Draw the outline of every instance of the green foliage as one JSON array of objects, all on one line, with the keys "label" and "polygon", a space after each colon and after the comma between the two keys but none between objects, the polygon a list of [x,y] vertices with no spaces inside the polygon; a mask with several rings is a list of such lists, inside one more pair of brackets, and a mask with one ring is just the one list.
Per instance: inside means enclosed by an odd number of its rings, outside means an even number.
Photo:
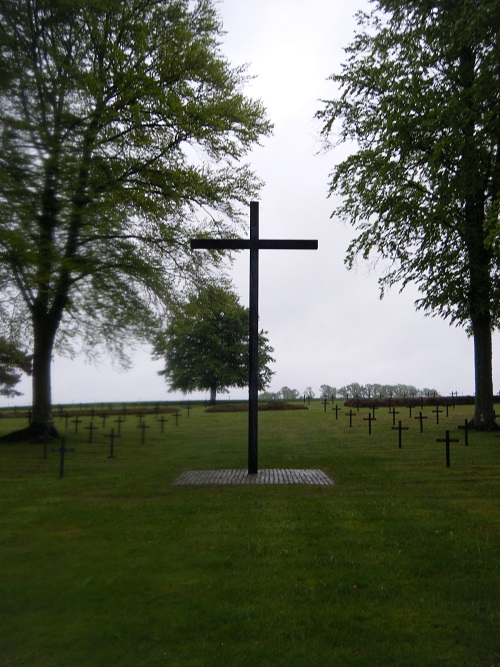
[{"label": "green foliage", "polygon": [[338,395],[344,398],[376,398],[383,397],[404,398],[402,397],[413,398],[430,395],[435,396],[441,395],[436,390],[427,388],[419,389],[412,385],[399,384],[393,385],[384,385],[376,383],[363,385],[356,383],[351,383],[342,387],[337,390]]},{"label": "green foliage", "polygon": [[[54,343],[60,351],[75,351],[75,338],[94,356],[102,343],[124,361],[127,342],[152,339],[158,316],[182,282],[206,267],[189,250],[189,237],[215,230],[220,235],[234,234],[240,220],[240,205],[253,198],[261,184],[242,159],[259,138],[272,130],[261,103],[244,97],[245,68],[231,66],[220,52],[222,26],[211,0],[96,0],[56,3],[39,0],[0,0],[0,281],[2,302],[9,315],[0,325],[15,325],[18,336],[34,346],[34,412],[48,418],[49,365]],[[221,256],[213,254],[210,261],[217,264]]]},{"label": "green foliage", "polygon": [[337,388],[331,386],[327,384],[322,384],[320,387],[320,398],[325,399],[336,398],[337,394]]},{"label": "green foliage", "polygon": [[31,358],[23,352],[12,342],[0,336],[0,395],[11,397],[18,396],[22,394],[14,388],[21,379],[21,375],[20,371],[30,375],[31,371]]},{"label": "green foliage", "polygon": [[[168,380],[171,389],[186,392],[197,390],[210,390],[214,401],[216,393],[225,393],[229,387],[242,387],[248,385],[249,329],[249,309],[240,305],[237,296],[225,285],[209,284],[190,296],[171,311],[165,333],[156,344],[155,353],[157,357],[165,357],[166,368],[162,373]],[[265,388],[273,374],[268,365],[275,360],[271,357],[273,350],[269,345],[266,333],[262,330],[259,334],[259,388]]]},{"label": "green foliage", "polygon": [[331,194],[341,194],[342,202],[334,212],[354,225],[360,233],[349,246],[346,262],[351,268],[357,255],[383,263],[382,288],[400,282],[403,287],[410,282],[416,283],[422,294],[416,305],[462,325],[476,324],[477,316],[485,316],[492,328],[500,322],[500,257],[498,246],[500,187],[500,83],[498,30],[500,26],[500,5],[497,0],[417,2],[379,1],[372,15],[359,14],[360,31],[348,49],[342,72],[330,78],[342,91],[338,99],[326,102],[319,114],[326,142],[356,142],[357,150],[333,169],[331,177]]},{"label": "green foliage", "polygon": [[297,389],[291,388],[287,386],[283,386],[278,392],[265,392],[259,395],[259,401],[290,401],[297,400],[301,397],[300,393]]},{"label": "green foliage", "polygon": [[193,4],[183,0],[115,0],[56,4],[27,0],[21,3],[3,0],[0,5],[0,71],[0,113],[2,128],[0,139],[0,252],[3,299],[18,303],[21,294],[25,310],[16,317],[44,313],[64,322],[58,336],[61,344],[75,336],[86,338],[92,350],[102,340],[120,350],[130,336],[148,337],[153,309],[167,299],[180,277],[196,270],[193,257],[187,251],[187,239],[194,233],[197,210],[211,211],[210,225],[227,234],[226,215],[233,223],[239,220],[238,202],[247,202],[260,184],[241,159],[252,145],[271,130],[261,104],[243,97],[244,69],[231,67],[219,51],[222,26],[213,5],[205,0]]}]

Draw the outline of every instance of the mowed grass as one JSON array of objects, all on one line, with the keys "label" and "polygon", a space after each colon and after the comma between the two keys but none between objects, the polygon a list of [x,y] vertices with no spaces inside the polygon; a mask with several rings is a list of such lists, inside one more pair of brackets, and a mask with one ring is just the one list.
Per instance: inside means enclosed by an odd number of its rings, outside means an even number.
[{"label": "mowed grass", "polygon": [[[498,611],[499,589],[499,436],[471,433],[468,448],[458,427],[473,410],[464,406],[441,414],[439,426],[430,408],[425,408],[424,434],[404,407],[397,416],[409,430],[403,433],[401,450],[387,409],[379,409],[369,437],[366,410],[356,413],[351,429],[345,408],[339,415],[315,401],[307,411],[265,412],[259,415],[259,468],[321,468],[335,480],[335,486],[173,486],[174,480],[185,470],[247,467],[247,417],[246,413],[207,414],[199,404],[177,420],[169,415],[162,434],[155,416],[148,416],[144,445],[131,408],[111,460],[108,456],[111,418],[104,429],[96,416],[92,444],[88,444],[90,418],[85,418],[76,436],[73,423],[55,420],[73,451],[67,453],[64,479],[59,478],[59,454],[50,450],[45,460],[42,445],[0,444],[0,664],[55,667],[277,665],[366,665],[491,667],[500,664]],[[445,466],[445,444],[436,442],[449,429],[460,442],[451,444],[451,468]],[[0,433],[25,425],[22,421],[0,419]]]}]

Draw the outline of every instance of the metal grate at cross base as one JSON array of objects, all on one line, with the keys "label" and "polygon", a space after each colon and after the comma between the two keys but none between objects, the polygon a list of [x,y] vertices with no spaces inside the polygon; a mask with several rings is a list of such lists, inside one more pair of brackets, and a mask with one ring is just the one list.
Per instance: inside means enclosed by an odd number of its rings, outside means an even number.
[{"label": "metal grate at cross base", "polygon": [[323,486],[334,485],[334,481],[320,469],[263,469],[254,474],[249,474],[246,470],[230,469],[228,470],[217,470],[187,471],[183,473],[174,481],[173,485],[251,485],[274,484],[296,484],[319,485]]}]

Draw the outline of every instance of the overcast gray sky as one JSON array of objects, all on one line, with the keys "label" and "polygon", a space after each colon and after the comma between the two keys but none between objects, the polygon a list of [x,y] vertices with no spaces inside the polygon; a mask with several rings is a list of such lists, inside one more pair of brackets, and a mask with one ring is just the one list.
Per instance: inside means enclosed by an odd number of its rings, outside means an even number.
[{"label": "overcast gray sky", "polygon": [[[444,321],[415,311],[416,290],[392,291],[380,302],[376,275],[361,259],[356,271],[346,271],[343,261],[353,229],[330,217],[334,202],[327,199],[328,176],[333,164],[347,154],[347,146],[334,153],[318,155],[320,125],[313,119],[322,99],[336,95],[327,77],[343,62],[343,48],[353,39],[356,10],[369,8],[368,0],[251,0],[221,0],[219,6],[227,34],[223,50],[233,65],[249,63],[249,73],[256,77],[246,91],[250,96],[262,99],[275,126],[275,134],[251,154],[252,167],[266,183],[260,198],[260,238],[318,238],[318,251],[261,251],[260,256],[260,326],[268,331],[276,362],[270,390],[276,391],[285,385],[303,391],[310,385],[318,396],[321,383],[339,387],[350,382],[392,384],[402,383],[434,388],[446,395],[453,391],[468,395],[474,391],[473,345],[463,330],[451,327]],[[164,400],[181,396],[170,392],[157,373],[162,364],[152,362],[148,350],[138,350],[134,356],[136,366],[126,373],[113,368],[111,359],[100,363],[99,367],[87,365],[81,360],[55,359],[53,375],[53,403]],[[248,252],[242,252],[235,261],[230,273],[243,304],[248,305]],[[20,386],[26,396],[0,404],[19,404],[30,401],[30,384],[28,379]],[[494,356],[495,393],[500,389],[500,372]],[[231,391],[230,398],[246,398],[245,389]],[[494,354],[498,347],[500,334],[494,334]],[[192,397],[205,398],[205,392]]]}]

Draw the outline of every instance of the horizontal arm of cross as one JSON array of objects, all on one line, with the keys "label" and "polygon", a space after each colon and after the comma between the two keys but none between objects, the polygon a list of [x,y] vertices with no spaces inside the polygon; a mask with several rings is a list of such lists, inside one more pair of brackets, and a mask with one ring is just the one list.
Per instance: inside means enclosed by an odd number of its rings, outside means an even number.
[{"label": "horizontal arm of cross", "polygon": [[[190,239],[191,249],[237,250],[246,249],[251,249],[253,245],[252,241],[248,239]],[[257,243],[258,249],[307,249],[316,250],[318,247],[318,240],[285,240],[259,239]]]}]

